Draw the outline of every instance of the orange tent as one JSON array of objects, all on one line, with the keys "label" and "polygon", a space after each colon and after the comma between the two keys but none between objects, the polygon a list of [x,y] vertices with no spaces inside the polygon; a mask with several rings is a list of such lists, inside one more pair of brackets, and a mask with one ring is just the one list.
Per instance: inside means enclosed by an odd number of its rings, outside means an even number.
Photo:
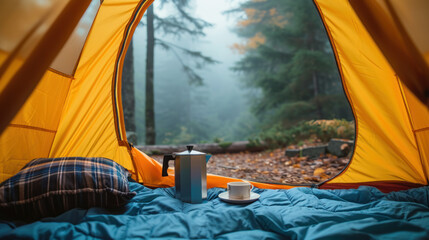
[{"label": "orange tent", "polygon": [[[129,169],[135,179],[150,187],[166,187],[175,185],[173,177],[161,178],[161,165],[128,144],[125,132],[121,101],[121,73],[126,50],[134,31],[152,0],[104,0],[32,1],[17,0],[12,3],[4,0],[0,5],[0,103],[2,115],[0,127],[0,183],[16,173],[21,167],[34,158],[76,156],[110,158]],[[354,154],[347,168],[337,176],[318,186],[322,188],[347,188],[370,184],[386,191],[418,186],[427,185],[429,173],[429,50],[428,31],[425,25],[429,21],[424,9],[429,9],[428,2],[423,0],[397,1],[314,0],[330,38],[347,96],[352,106],[356,122],[356,140]],[[219,176],[208,176],[208,187],[224,187],[231,179]],[[254,183],[259,188],[289,188],[294,186]]]}]

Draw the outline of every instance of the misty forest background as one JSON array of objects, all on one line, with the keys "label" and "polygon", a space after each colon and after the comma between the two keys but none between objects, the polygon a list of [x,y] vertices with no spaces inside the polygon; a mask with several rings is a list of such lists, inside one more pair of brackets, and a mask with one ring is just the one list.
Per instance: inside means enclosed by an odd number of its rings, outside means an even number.
[{"label": "misty forest background", "polygon": [[163,0],[150,7],[136,30],[125,60],[122,85],[124,113],[127,132],[137,132],[139,145],[162,144],[180,144],[248,140],[261,140],[275,142],[279,139],[286,139],[294,128],[304,129],[303,122],[318,119],[341,119],[347,125],[354,118],[343,91],[340,78],[329,41],[319,16],[311,0],[302,1],[284,0],[251,0],[229,1]]}]

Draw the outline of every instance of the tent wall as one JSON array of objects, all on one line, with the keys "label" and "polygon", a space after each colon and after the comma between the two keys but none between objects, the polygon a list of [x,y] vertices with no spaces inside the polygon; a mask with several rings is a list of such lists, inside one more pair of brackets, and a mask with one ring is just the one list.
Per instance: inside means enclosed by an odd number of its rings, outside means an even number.
[{"label": "tent wall", "polygon": [[123,59],[120,53],[125,53],[128,42],[144,11],[150,5],[151,1],[138,1],[104,0],[98,10],[97,14],[87,38],[73,77],[62,74],[54,70],[47,71],[34,92],[0,137],[0,181],[4,180],[17,172],[25,164],[32,159],[42,157],[62,157],[67,156],[104,157],[112,159],[134,172],[129,146],[126,141],[125,132],[117,131],[117,126],[124,128],[121,112],[121,100],[118,94],[120,75]]},{"label": "tent wall", "polygon": [[427,58],[429,51],[429,29],[427,26],[429,19],[427,12],[429,8],[429,1],[425,0],[409,0],[405,1],[399,0],[348,0],[377,45],[380,49],[401,80],[425,105],[429,107],[429,62]]},{"label": "tent wall", "polygon": [[31,2],[18,0],[12,2],[6,1],[0,2],[0,108],[2,112],[0,128],[0,182],[15,174],[22,166],[35,157],[47,157],[51,147],[61,115],[62,109],[72,78],[71,76],[66,76],[52,69],[48,69],[50,63],[55,57],[67,40],[89,3],[89,0],[79,1],[74,0],[66,1],[59,1],[53,0],[41,2]]},{"label": "tent wall", "polygon": [[61,114],[63,105],[72,79],[49,70],[45,74],[41,81],[18,113],[0,137],[0,183],[16,173],[22,166],[35,157],[48,157],[50,148],[54,138]]},{"label": "tent wall", "polygon": [[318,8],[330,38],[336,57],[342,78],[343,84],[354,113],[356,124],[356,138],[354,154],[348,167],[340,175],[324,184],[324,187],[333,186],[340,183],[360,184],[365,183],[398,183],[427,184],[427,173],[424,168],[428,161],[427,155],[422,154],[416,134],[419,128],[413,125],[413,121],[426,127],[428,113],[415,113],[425,107],[421,104],[415,108],[410,91],[405,88],[361,22],[348,1],[336,1],[334,5],[330,0],[316,0],[315,3]]},{"label": "tent wall", "polygon": [[129,152],[130,148],[126,142],[125,132],[117,131],[124,126],[122,115],[117,113],[117,109],[121,107],[121,101],[118,91],[120,92],[120,79],[117,73],[121,71],[121,65],[128,42],[145,9],[152,3],[148,1],[137,1],[105,0],[101,5],[87,39],[69,92],[58,129],[50,152],[49,157],[77,156],[94,157],[105,157],[114,160],[126,168],[135,171]]},{"label": "tent wall", "polygon": [[[20,32],[19,42],[16,45],[4,46],[2,40],[0,48],[7,54],[7,58],[2,63],[0,69],[0,108],[2,111],[2,117],[0,120],[0,134],[5,129],[19,111],[38,84],[47,70],[50,64],[64,45],[87,8],[91,0],[70,0],[68,1],[56,1],[65,4],[58,15],[54,14],[56,4],[53,4],[52,8],[48,7],[44,14],[39,15],[38,20],[35,24],[29,23],[30,29],[26,29]],[[23,13],[14,11],[14,6],[31,6],[24,1],[20,1],[8,6],[7,1],[2,1],[0,7],[3,11],[7,12],[6,16]],[[14,33],[14,27],[20,25],[10,21],[9,24],[1,25],[2,34],[5,26],[11,29],[8,33]],[[35,2],[40,5],[50,5],[48,0],[47,2]],[[2,39],[8,39],[9,35],[1,35]],[[22,64],[15,68],[16,62],[21,62]],[[22,19],[28,19],[24,14]],[[48,19],[54,19],[52,23]],[[17,39],[13,37],[10,40]],[[31,15],[31,7],[29,10]]]}]

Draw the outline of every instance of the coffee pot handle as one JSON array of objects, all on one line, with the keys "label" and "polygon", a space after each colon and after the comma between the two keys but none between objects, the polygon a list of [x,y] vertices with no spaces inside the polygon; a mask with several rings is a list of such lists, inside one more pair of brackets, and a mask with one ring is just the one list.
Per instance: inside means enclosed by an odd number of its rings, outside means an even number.
[{"label": "coffee pot handle", "polygon": [[168,171],[167,171],[169,166],[168,163],[171,160],[175,160],[175,156],[174,156],[171,154],[166,154],[168,155],[164,155],[163,161],[162,174],[163,177],[168,176]]}]

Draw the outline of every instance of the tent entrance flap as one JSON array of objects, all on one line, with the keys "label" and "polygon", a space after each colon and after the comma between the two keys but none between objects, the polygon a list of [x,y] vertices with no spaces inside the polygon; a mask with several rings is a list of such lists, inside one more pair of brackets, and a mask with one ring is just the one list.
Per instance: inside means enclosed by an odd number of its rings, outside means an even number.
[{"label": "tent entrance flap", "polygon": [[[357,135],[355,145],[354,154],[348,167],[340,175],[323,185],[327,186],[331,184],[361,184],[371,182],[402,182],[423,185],[427,184],[427,174],[424,170],[423,164],[429,160],[424,156],[423,162],[414,133],[415,129],[411,123],[407,107],[408,99],[403,98],[401,84],[389,63],[374,41],[372,36],[366,29],[348,1],[337,1],[335,5],[326,0],[314,0],[319,11],[333,47],[345,88],[355,114]],[[422,121],[427,116],[425,114],[411,117],[415,121]]]}]

